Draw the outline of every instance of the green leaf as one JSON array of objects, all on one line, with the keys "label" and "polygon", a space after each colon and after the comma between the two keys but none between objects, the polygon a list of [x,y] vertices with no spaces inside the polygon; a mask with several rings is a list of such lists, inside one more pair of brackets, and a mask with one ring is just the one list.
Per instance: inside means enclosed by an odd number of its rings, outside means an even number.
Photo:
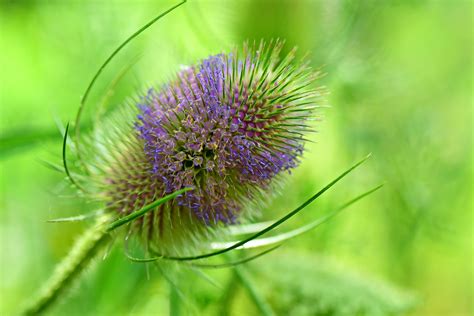
[{"label": "green leaf", "polygon": [[139,210],[134,212],[115,221],[109,224],[106,229],[107,232],[110,232],[123,225],[132,221],[139,217],[144,216],[147,212],[151,211],[156,207],[188,191],[193,190],[193,188],[185,188],[180,190],[179,190],[172,193],[145,206]]}]

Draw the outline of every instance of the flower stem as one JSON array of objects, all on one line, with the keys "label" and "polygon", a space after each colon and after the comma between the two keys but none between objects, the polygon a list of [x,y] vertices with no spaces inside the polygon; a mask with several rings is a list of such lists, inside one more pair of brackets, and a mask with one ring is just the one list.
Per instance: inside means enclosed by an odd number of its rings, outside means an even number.
[{"label": "flower stem", "polygon": [[176,287],[176,284],[169,283],[169,287],[170,291],[169,296],[169,315],[172,316],[177,316],[181,315],[181,299],[179,295],[179,291]]},{"label": "flower stem", "polygon": [[234,271],[237,278],[241,283],[248,293],[250,297],[254,302],[262,315],[271,316],[275,315],[270,306],[265,299],[259,292],[255,285],[253,283],[245,268],[241,266],[234,266]]},{"label": "flower stem", "polygon": [[56,268],[53,274],[23,312],[23,315],[37,315],[43,312],[55,302],[90,263],[110,241],[110,237],[106,230],[105,224],[110,219],[110,215],[104,215],[98,219],[97,223],[90,229],[85,232],[77,241],[74,246],[68,254]]}]

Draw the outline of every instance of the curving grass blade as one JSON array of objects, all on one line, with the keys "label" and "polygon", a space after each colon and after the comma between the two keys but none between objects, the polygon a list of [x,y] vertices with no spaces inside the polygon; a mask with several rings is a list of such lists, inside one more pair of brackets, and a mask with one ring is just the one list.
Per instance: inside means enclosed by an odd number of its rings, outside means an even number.
[{"label": "curving grass blade", "polygon": [[77,147],[77,154],[79,159],[83,164],[79,145],[80,141],[80,122],[83,111],[89,95],[96,81],[102,72],[105,68],[123,48],[129,44],[133,40],[159,20],[179,7],[184,4],[188,0],[184,0],[164,11],[155,17],[140,28],[122,42],[108,57],[99,68],[94,75],[88,85],[81,99],[78,110],[76,116],[74,127],[75,140]]},{"label": "curving grass blade", "polygon": [[364,158],[345,171],[311,197],[298,207],[281,218],[272,224],[252,235],[226,248],[211,252],[194,256],[171,256],[163,254],[160,254],[156,257],[144,259],[148,262],[162,259],[178,261],[189,261],[207,258],[226,253],[234,249],[238,248],[255,239],[269,232],[282,224],[298,213],[318,198],[324,193],[355,169],[365,162],[371,155],[371,153]]},{"label": "curving grass blade", "polygon": [[227,268],[235,266],[249,262],[254,260],[262,256],[275,250],[281,246],[281,244],[272,247],[264,251],[258,253],[254,255],[238,260],[221,264],[199,264],[195,263],[191,264],[193,267],[204,268]]},{"label": "curving grass blade", "polygon": [[83,192],[88,192],[82,186],[78,184],[78,183],[72,176],[68,167],[67,160],[66,155],[67,157],[67,143],[69,127],[69,122],[68,122],[64,133],[62,147],[62,158],[64,170],[67,176],[71,183]]},{"label": "curving grass blade", "polygon": [[[340,206],[335,210],[320,218],[308,224],[296,229],[274,236],[266,238],[255,239],[238,248],[240,249],[244,249],[260,247],[267,246],[277,243],[281,243],[285,241],[293,238],[309,231],[325,223],[356,202],[380,189],[384,184],[382,184],[356,197]],[[213,243],[212,246],[213,249],[225,249],[236,243],[235,240],[234,242],[220,243]]]}]

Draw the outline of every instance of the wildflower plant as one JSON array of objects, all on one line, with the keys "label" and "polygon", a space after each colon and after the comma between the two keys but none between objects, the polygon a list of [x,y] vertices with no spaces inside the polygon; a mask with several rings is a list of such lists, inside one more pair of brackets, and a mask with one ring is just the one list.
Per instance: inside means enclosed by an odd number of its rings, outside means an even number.
[{"label": "wildflower plant", "polygon": [[263,41],[256,47],[244,46],[242,54],[236,50],[229,54],[212,56],[178,73],[175,80],[161,88],[152,88],[134,104],[101,127],[90,141],[92,152],[100,151],[96,144],[102,148],[100,155],[94,154],[90,170],[96,170],[94,177],[98,183],[97,190],[110,210],[120,215],[127,215],[161,197],[184,188],[193,188],[144,216],[131,225],[133,232],[142,235],[149,251],[168,254],[182,254],[189,251],[191,242],[198,246],[219,227],[239,222],[245,207],[260,199],[276,180],[296,166],[304,148],[304,135],[310,128],[306,121],[313,116],[321,90],[311,86],[319,73],[312,73],[305,64],[293,64],[294,55],[293,51],[280,61],[279,57],[281,42],[267,44]]},{"label": "wildflower plant", "polygon": [[[140,259],[128,255],[133,261],[158,263],[165,260],[189,263],[196,267],[221,267],[234,266],[257,258],[278,246],[284,241],[316,227],[361,198],[377,190],[379,186],[351,200],[327,215],[297,229],[267,238],[261,238],[299,212],[363,162],[366,158],[354,165],[312,196],[300,206],[269,225],[257,224],[246,230],[242,239],[230,243],[225,241],[233,237],[230,228],[242,235],[245,220],[257,218],[261,204],[283,177],[300,163],[308,137],[313,130],[311,121],[317,118],[317,110],[323,103],[325,89],[316,85],[321,73],[310,68],[308,62],[296,59],[294,48],[285,56],[281,56],[283,41],[253,42],[230,52],[211,56],[179,71],[171,81],[164,85],[150,88],[146,93],[139,95],[102,119],[92,132],[81,137],[80,120],[90,91],[102,71],[118,52],[133,39],[162,17],[185,2],[182,2],[149,22],[118,47],[99,69],[87,89],[79,109],[74,128],[74,147],[80,169],[70,171],[67,153],[68,125],[64,136],[63,149],[64,170],[71,182],[84,196],[98,200],[103,206],[97,222],[78,243],[67,258],[60,264],[49,282],[27,311],[32,314],[45,310],[97,254],[112,240],[111,234],[125,225],[121,233],[126,242],[132,236],[140,240],[147,257]],[[240,260],[219,265],[201,261],[237,249],[267,246],[264,251]]]}]

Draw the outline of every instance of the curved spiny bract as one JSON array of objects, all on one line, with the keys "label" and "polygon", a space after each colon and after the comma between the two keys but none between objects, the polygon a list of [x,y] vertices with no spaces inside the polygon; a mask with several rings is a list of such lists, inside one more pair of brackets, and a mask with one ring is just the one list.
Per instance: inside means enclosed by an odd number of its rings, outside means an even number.
[{"label": "curved spiny bract", "polygon": [[89,147],[95,158],[91,168],[96,176],[97,190],[106,203],[108,210],[122,217],[165,195],[186,187],[194,188],[172,201],[162,205],[130,225],[131,232],[144,239],[147,250],[153,253],[178,254],[190,253],[207,241],[219,228],[239,221],[246,206],[260,199],[282,175],[296,166],[303,152],[306,132],[310,131],[308,120],[313,117],[324,89],[313,86],[320,73],[311,71],[305,63],[294,61],[294,49],[285,58],[280,58],[282,43],[277,40],[268,44],[262,41],[258,46],[246,46],[240,51],[212,56],[179,72],[173,80],[159,89],[152,88],[134,104],[129,104],[107,119],[92,135]]}]

